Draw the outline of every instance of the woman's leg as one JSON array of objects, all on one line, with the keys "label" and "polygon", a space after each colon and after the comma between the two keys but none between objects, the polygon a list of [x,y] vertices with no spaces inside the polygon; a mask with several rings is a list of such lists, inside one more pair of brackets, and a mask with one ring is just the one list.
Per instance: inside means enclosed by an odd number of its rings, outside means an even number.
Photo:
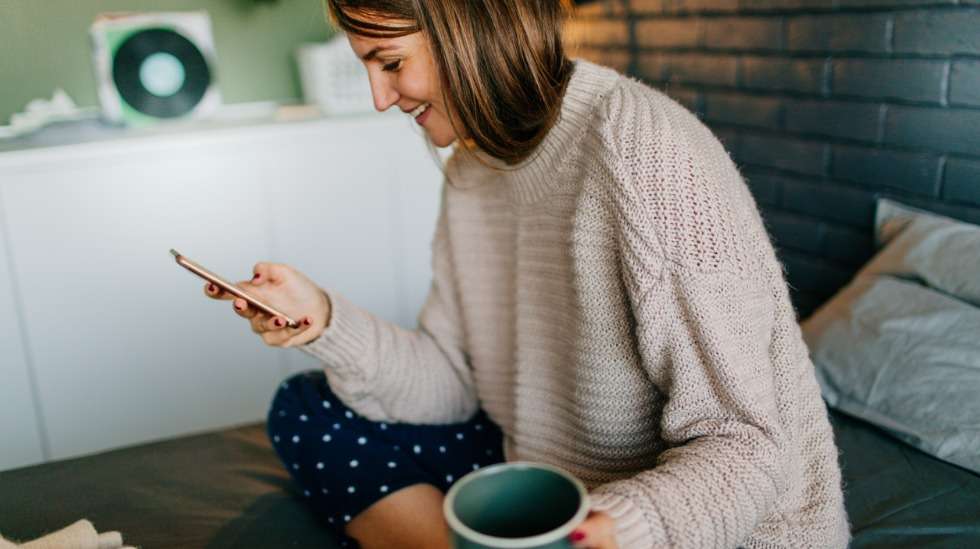
[{"label": "woman's leg", "polygon": [[453,425],[425,426],[373,422],[361,417],[345,406],[330,390],[322,370],[295,375],[280,386],[269,413],[268,428],[273,445],[288,470],[315,511],[348,547],[356,539],[367,546],[410,547],[418,540],[431,547],[434,540],[445,540],[446,533],[441,510],[442,495],[454,481],[471,470],[502,460],[500,430],[481,412],[467,422]]}]

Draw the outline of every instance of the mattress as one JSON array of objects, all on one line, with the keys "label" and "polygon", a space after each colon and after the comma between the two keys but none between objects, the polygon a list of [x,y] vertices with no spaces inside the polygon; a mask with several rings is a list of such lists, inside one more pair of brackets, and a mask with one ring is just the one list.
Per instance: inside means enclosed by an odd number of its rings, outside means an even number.
[{"label": "mattress", "polygon": [[[202,548],[337,547],[335,542],[306,507],[277,460],[265,436],[262,423],[106,452],[0,473],[0,533],[15,539],[31,539],[87,517],[100,531],[119,530],[127,543],[145,548]],[[923,454],[863,422],[835,413],[831,416],[841,453],[847,508],[852,526],[854,548],[980,547],[980,476]]]}]

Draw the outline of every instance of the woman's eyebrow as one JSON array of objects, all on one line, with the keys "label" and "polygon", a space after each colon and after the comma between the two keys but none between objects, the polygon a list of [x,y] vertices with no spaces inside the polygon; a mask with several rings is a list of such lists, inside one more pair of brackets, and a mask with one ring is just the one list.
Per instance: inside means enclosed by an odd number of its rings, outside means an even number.
[{"label": "woman's eyebrow", "polygon": [[382,46],[378,46],[369,51],[369,52],[360,58],[364,61],[369,61],[375,57],[377,53],[384,50],[395,49],[395,46],[389,45],[384,45]]}]

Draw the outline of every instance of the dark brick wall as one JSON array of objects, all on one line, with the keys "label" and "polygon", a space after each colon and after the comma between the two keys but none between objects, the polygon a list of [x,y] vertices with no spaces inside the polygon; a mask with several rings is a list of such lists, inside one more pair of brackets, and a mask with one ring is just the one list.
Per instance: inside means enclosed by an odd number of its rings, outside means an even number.
[{"label": "dark brick wall", "polygon": [[580,7],[567,28],[571,53],[617,68],[663,90],[702,118],[723,141],[751,187],[787,271],[798,313],[804,317],[841,287],[873,253],[872,223],[876,197],[883,196],[980,224],[980,3],[976,0],[602,0]]}]

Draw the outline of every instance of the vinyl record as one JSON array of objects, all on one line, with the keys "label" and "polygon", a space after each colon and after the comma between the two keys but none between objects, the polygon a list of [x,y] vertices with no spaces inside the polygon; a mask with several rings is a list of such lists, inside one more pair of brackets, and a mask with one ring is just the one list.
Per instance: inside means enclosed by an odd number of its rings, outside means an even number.
[{"label": "vinyl record", "polygon": [[189,40],[177,32],[163,28],[150,28],[135,33],[126,39],[116,50],[112,63],[112,77],[122,99],[136,110],[147,115],[160,118],[173,118],[182,116],[192,111],[208,90],[212,79],[208,63],[201,51]]}]

